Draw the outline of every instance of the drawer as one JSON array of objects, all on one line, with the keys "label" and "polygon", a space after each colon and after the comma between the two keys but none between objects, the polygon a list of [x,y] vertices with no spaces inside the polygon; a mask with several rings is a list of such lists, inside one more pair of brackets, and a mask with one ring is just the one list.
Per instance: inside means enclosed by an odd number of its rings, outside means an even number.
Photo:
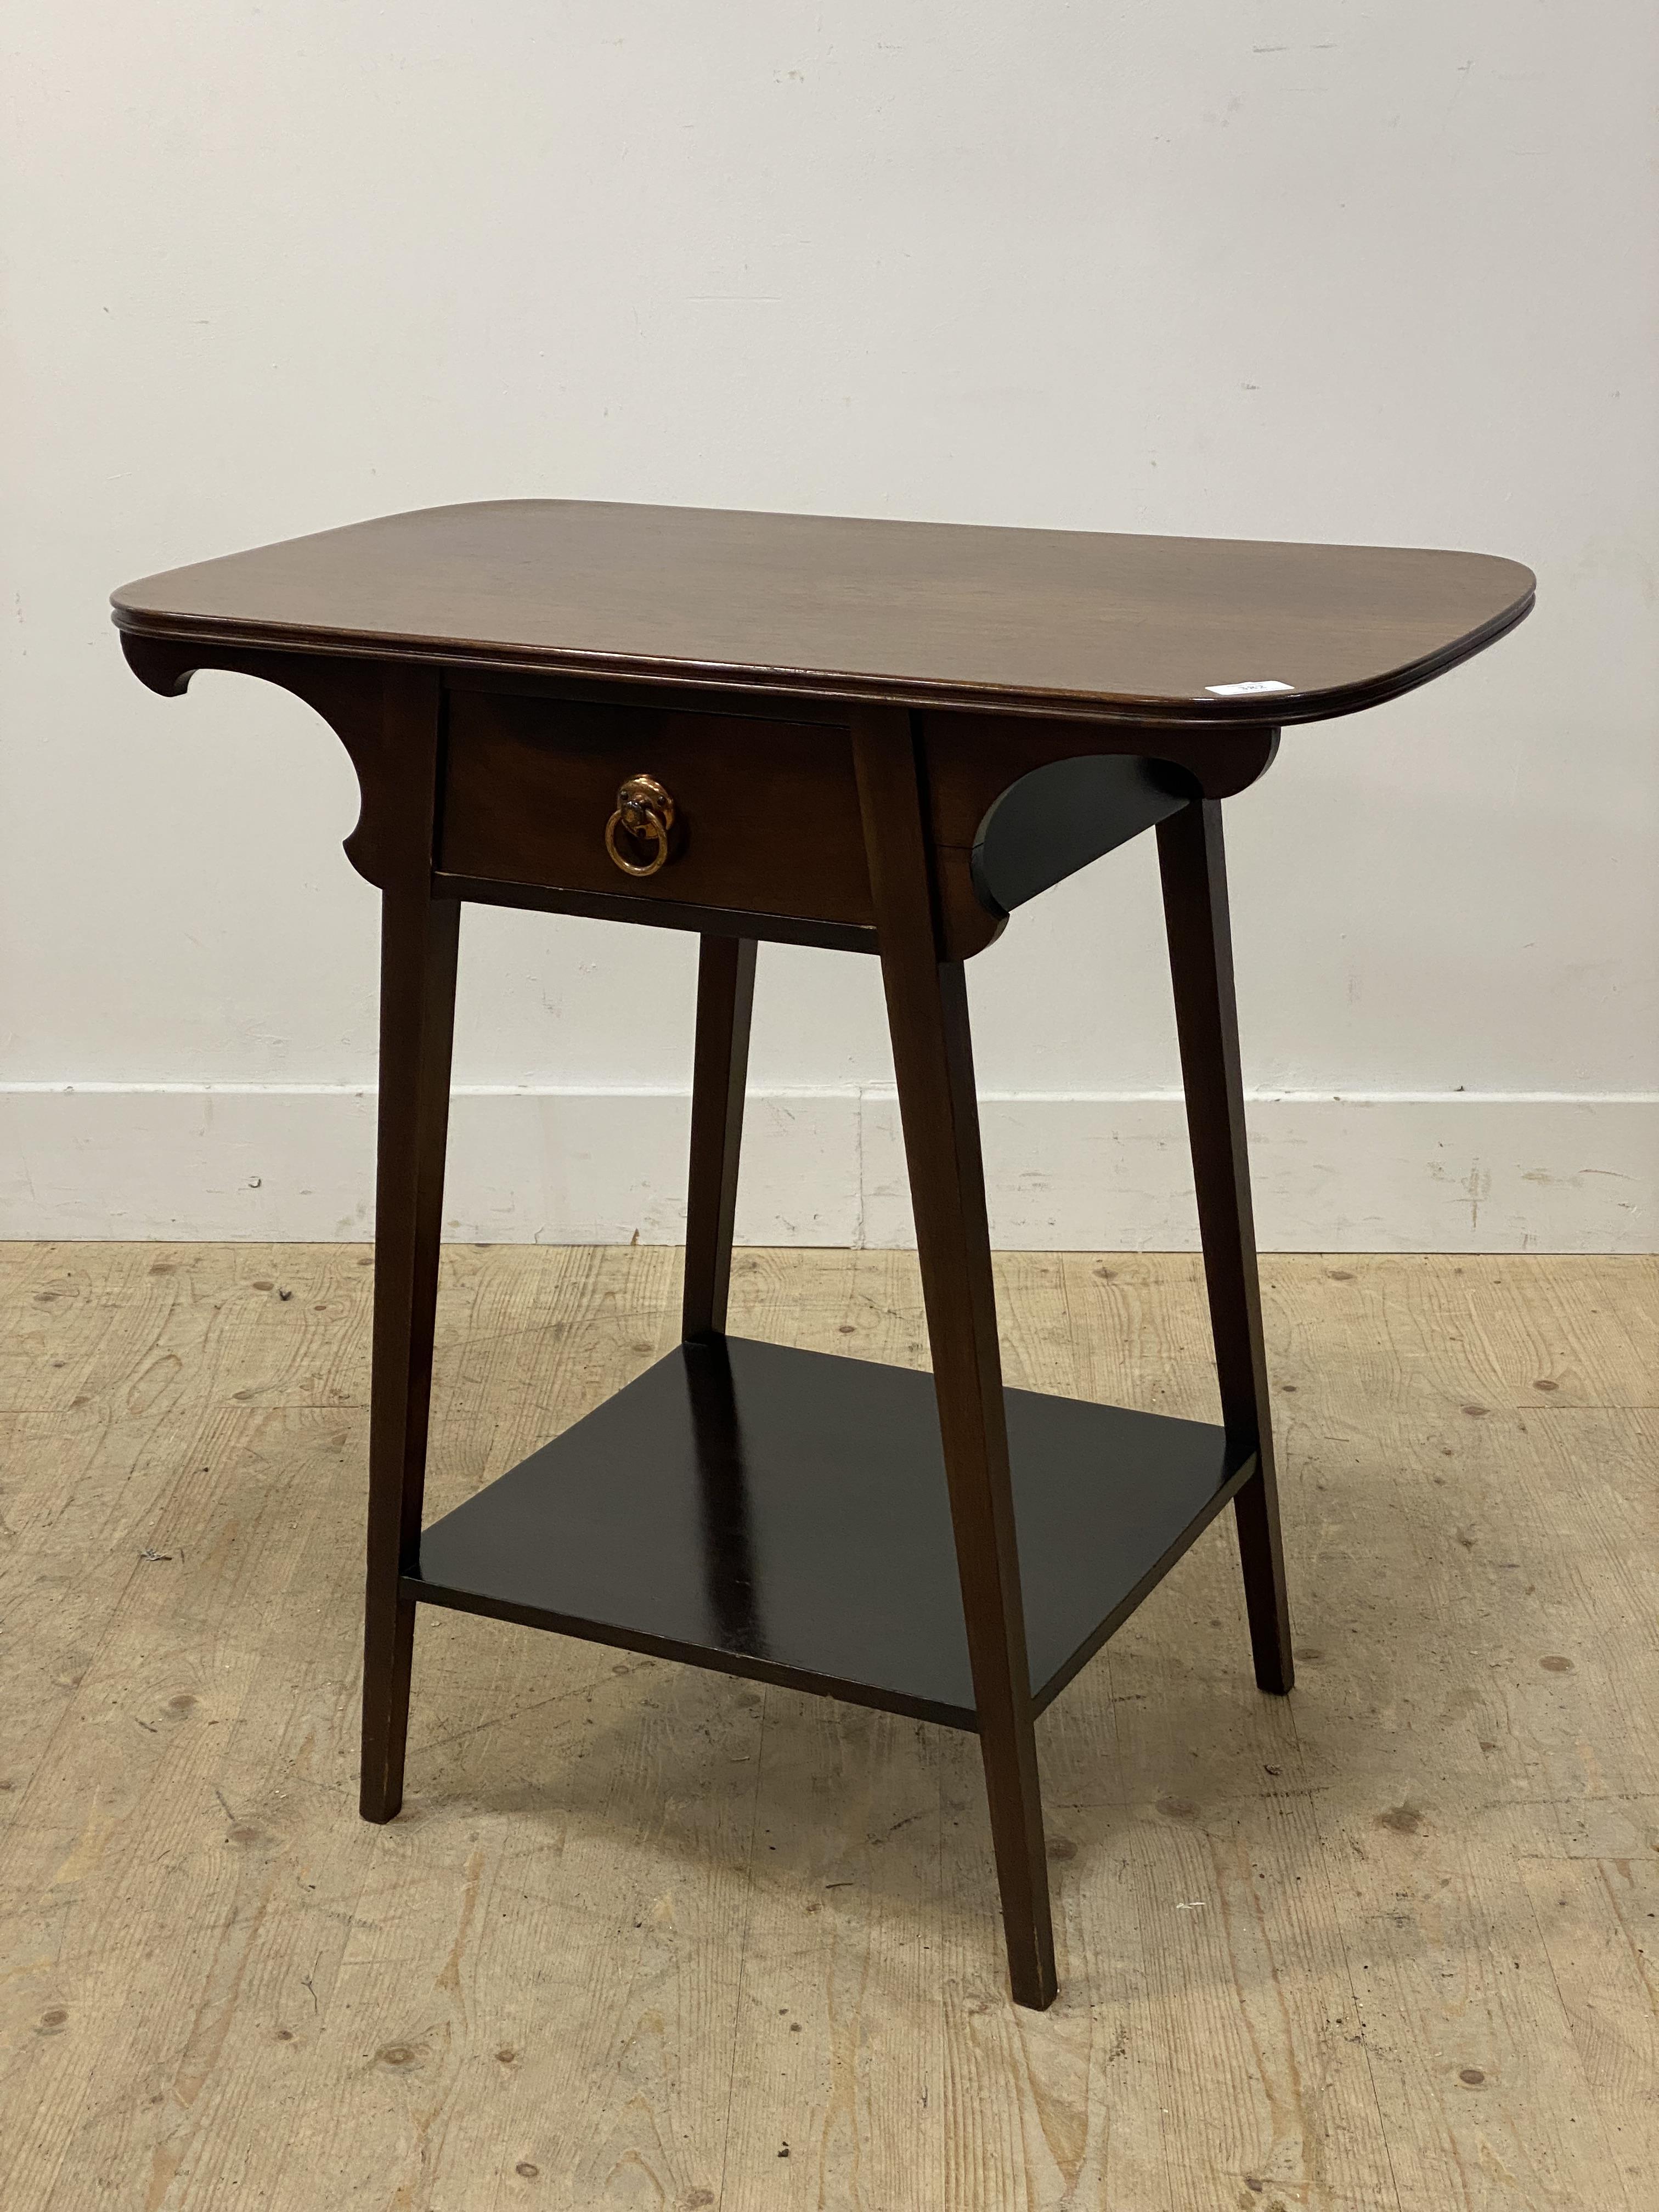
[{"label": "drawer", "polygon": [[[450,695],[439,867],[453,875],[575,892],[600,893],[867,926],[873,921],[849,737],[841,727],[627,704],[592,704],[504,692],[455,690]],[[607,828],[618,809],[620,785],[636,775],[653,778],[673,802],[666,860],[648,875],[626,873],[607,849]],[[648,865],[659,849],[653,836],[630,839],[623,828],[614,840],[623,858]]]}]

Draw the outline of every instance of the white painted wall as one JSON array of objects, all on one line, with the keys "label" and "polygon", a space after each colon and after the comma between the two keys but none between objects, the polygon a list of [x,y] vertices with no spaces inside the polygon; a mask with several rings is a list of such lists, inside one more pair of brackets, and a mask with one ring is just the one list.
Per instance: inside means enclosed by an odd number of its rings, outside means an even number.
[{"label": "white painted wall", "polygon": [[[1127,530],[1457,545],[1518,556],[1540,572],[1540,611],[1493,653],[1392,708],[1289,736],[1273,775],[1230,811],[1242,1007],[1267,1243],[1621,1249],[1652,1243],[1659,1032],[1656,1010],[1654,12],[1650,0],[1173,1],[1115,6],[665,4],[294,0],[254,10],[199,0],[66,0],[10,18],[3,161],[10,279],[0,1126],[0,1233],[350,1235],[367,1219],[375,901],[339,855],[356,785],[332,736],[294,701],[222,675],[163,703],[127,675],[105,615],[107,590],[135,574],[393,508],[532,493]],[[673,1235],[690,1054],[690,939],[477,910],[465,927],[452,1220],[467,1236]],[[1176,1244],[1191,1235],[1150,847],[1113,857],[1021,918],[972,971],[999,1234],[1012,1243]],[[875,969],[859,958],[777,948],[763,957],[748,1235],[882,1240],[906,1235]]]}]

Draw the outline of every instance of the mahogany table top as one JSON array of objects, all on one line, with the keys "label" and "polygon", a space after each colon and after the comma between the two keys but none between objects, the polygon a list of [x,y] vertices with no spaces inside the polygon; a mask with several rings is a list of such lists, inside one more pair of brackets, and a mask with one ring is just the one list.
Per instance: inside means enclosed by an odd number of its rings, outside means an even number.
[{"label": "mahogany table top", "polygon": [[1455,665],[1512,628],[1531,608],[1534,578],[1514,562],[1469,552],[1181,538],[526,499],[433,508],[367,521],[179,568],[127,585],[113,596],[118,625],[137,633],[263,647],[690,684],[738,690],[1152,722],[1282,725],[1342,714],[1396,696]]}]

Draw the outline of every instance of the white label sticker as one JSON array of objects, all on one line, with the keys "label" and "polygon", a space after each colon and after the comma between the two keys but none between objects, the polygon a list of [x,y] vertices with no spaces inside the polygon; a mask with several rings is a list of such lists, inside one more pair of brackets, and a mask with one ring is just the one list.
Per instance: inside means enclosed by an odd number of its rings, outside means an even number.
[{"label": "white label sticker", "polygon": [[1208,694],[1223,697],[1231,697],[1294,691],[1296,686],[1277,679],[1263,679],[1237,683],[1209,685],[1205,688]]}]

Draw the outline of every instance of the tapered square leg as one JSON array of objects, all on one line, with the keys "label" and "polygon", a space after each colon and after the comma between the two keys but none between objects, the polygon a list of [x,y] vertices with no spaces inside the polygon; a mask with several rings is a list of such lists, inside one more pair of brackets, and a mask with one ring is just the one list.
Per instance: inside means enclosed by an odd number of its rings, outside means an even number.
[{"label": "tapered square leg", "polygon": [[400,1578],[417,1568],[427,1440],[460,904],[431,896],[442,737],[442,684],[434,666],[390,665],[380,672],[377,717],[365,715],[355,757],[364,781],[364,812],[347,846],[356,866],[382,890],[376,1226],[360,1809],[368,1820],[390,1820],[401,1805],[415,1613]]},{"label": "tapered square leg", "polygon": [[1257,1471],[1236,1495],[1235,1508],[1256,1678],[1261,1689],[1283,1694],[1291,1689],[1294,1674],[1275,1472],[1248,1160],[1220,803],[1196,799],[1158,826],[1158,849],[1200,1223],[1224,1426],[1235,1450],[1257,1454]]},{"label": "tapered square leg", "polygon": [[430,898],[422,887],[383,893],[379,1132],[361,1799],[362,1817],[380,1823],[394,1817],[402,1802],[415,1607],[400,1592],[400,1577],[417,1567],[427,1443],[451,1065],[459,902]]},{"label": "tapered square leg", "polygon": [[756,940],[707,935],[700,939],[682,1337],[689,1342],[725,1334],[757,955]]},{"label": "tapered square leg", "polygon": [[1056,1995],[1055,1962],[963,964],[940,958],[929,877],[929,857],[915,746],[908,714],[876,710],[856,718],[854,748],[904,1139],[1012,1992],[1022,2005],[1045,2008]]}]

